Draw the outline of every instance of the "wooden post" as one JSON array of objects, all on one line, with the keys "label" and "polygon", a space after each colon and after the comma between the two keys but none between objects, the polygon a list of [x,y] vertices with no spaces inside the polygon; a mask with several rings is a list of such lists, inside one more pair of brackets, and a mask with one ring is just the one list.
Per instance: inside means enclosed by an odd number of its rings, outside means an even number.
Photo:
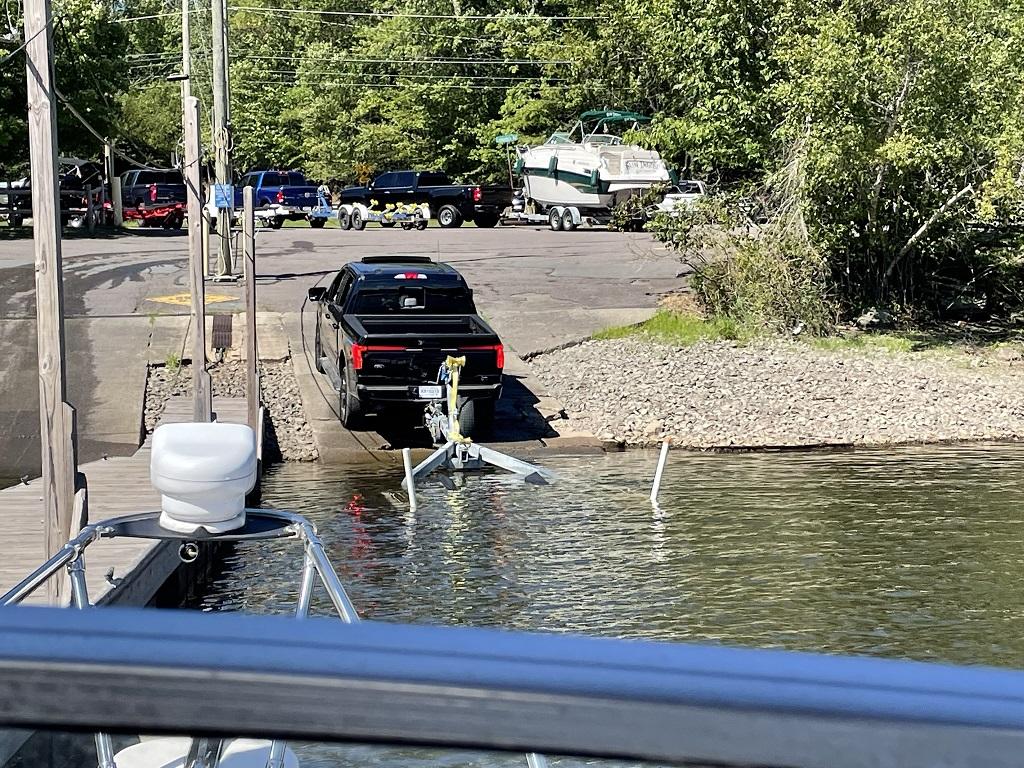
[{"label": "wooden post", "polygon": [[207,211],[204,206],[202,217],[202,240],[201,244],[202,248],[202,267],[204,278],[210,276],[210,238],[211,230],[210,219]]},{"label": "wooden post", "polygon": [[111,180],[111,193],[113,213],[113,223],[115,227],[121,227],[123,223],[123,213],[120,177],[114,176]]},{"label": "wooden post", "polygon": [[87,186],[85,190],[86,198],[86,223],[89,234],[94,234],[95,224],[95,210],[93,198],[93,190],[91,186]]},{"label": "wooden post", "polygon": [[206,367],[205,311],[205,288],[202,270],[202,244],[203,220],[199,160],[200,156],[199,103],[195,97],[189,97],[185,100],[183,119],[184,126],[185,178],[187,190],[187,204],[189,227],[189,255],[191,286],[191,321],[193,332],[192,366],[193,372],[193,420],[199,422],[209,422],[212,418],[212,397],[210,377]]},{"label": "wooden post", "polygon": [[[75,411],[66,401],[62,267],[57,169],[57,147],[54,88],[51,78],[52,41],[52,20],[50,0],[25,0],[24,6],[27,71],[28,122],[31,171],[31,192],[33,208],[39,395],[44,521],[45,556],[49,558],[68,540],[73,517],[77,460],[75,441]],[[52,604],[61,605],[67,592],[64,581],[51,579],[48,583],[48,598]]]},{"label": "wooden post", "polygon": [[246,322],[246,358],[247,362],[246,377],[247,421],[254,434],[258,434],[260,403],[260,391],[258,369],[256,326],[255,244],[254,187],[246,186],[243,191],[243,268],[245,284]]}]

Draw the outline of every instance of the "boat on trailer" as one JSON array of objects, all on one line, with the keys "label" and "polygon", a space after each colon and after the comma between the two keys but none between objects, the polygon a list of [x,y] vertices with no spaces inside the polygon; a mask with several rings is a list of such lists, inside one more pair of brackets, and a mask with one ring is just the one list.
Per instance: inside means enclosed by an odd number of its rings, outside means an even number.
[{"label": "boat on trailer", "polygon": [[619,134],[650,123],[649,117],[630,111],[594,110],[583,113],[569,131],[555,132],[542,145],[517,147],[517,169],[522,177],[527,197],[541,206],[574,206],[582,208],[610,208],[654,185],[670,182],[670,172],[658,152],[624,142]]}]

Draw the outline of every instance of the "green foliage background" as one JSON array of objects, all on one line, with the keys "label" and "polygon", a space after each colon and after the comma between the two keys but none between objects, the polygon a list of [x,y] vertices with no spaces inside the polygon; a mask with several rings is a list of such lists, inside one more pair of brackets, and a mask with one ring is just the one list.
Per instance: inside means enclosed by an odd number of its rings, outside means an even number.
[{"label": "green foliage background", "polygon": [[[757,196],[779,198],[764,185],[784,168],[799,144],[802,182],[785,201],[787,221],[799,212],[799,242],[813,263],[811,286],[824,293],[829,311],[850,312],[874,303],[937,314],[968,306],[994,312],[1024,302],[1019,273],[1019,232],[1024,219],[1024,4],[1019,0],[519,0],[383,0],[370,6],[346,0],[240,0],[230,8],[232,115],[236,167],[302,167],[314,177],[356,182],[376,170],[400,167],[438,168],[465,179],[496,181],[508,177],[504,151],[493,144],[494,135],[516,131],[525,142],[544,138],[583,110],[604,106],[634,109],[654,116],[650,130],[630,138],[655,148],[672,164],[728,193],[743,184]],[[181,141],[176,86],[163,78],[180,67],[180,0],[54,0],[57,86],[95,128],[135,158],[169,161]],[[23,170],[26,160],[23,58],[17,56],[0,69],[0,163],[7,176]],[[209,115],[211,46],[209,0],[189,0],[193,14],[193,90]],[[96,157],[99,144],[64,109],[60,110],[61,152]],[[664,220],[662,236],[688,259],[701,239]]]}]

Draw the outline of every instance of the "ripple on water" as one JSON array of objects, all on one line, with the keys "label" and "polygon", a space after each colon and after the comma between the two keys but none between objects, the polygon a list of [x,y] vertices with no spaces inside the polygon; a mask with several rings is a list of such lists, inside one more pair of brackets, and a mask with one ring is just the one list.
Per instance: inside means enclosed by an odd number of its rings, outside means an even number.
[{"label": "ripple on water", "polygon": [[[500,473],[474,475],[452,492],[433,482],[419,491],[420,507],[415,516],[389,500],[401,481],[397,471],[284,464],[269,472],[264,482],[264,503],[304,513],[317,524],[328,551],[361,615],[378,620],[466,625],[839,652],[1024,666],[1024,600],[1022,596],[1022,449],[1015,446],[970,446],[837,453],[671,454],[657,510],[647,500],[656,453],[640,452],[546,459],[560,479],[550,487],[528,486]],[[202,609],[288,613],[295,604],[301,553],[289,542],[242,545],[227,559],[223,573],[196,605]],[[314,612],[331,613],[326,594],[316,595]]]}]

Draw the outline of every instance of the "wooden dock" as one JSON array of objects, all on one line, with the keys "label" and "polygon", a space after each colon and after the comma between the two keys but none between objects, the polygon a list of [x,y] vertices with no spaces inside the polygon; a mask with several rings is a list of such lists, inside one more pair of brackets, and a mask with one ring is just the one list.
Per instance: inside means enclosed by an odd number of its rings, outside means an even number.
[{"label": "wooden dock", "polygon": [[[87,579],[90,597],[95,602],[140,605],[146,604],[178,565],[177,549],[144,540],[114,539],[95,542],[87,549]],[[7,591],[45,560],[42,482],[35,480],[0,491],[0,539],[3,543],[4,556],[0,563],[0,593]],[[114,457],[84,464],[79,469],[86,475],[89,494],[89,523],[129,513],[159,510],[160,497],[150,484],[150,439],[131,457]],[[245,424],[247,415],[245,398],[214,398],[213,407],[218,421]],[[176,423],[192,421],[192,401],[190,397],[174,397],[169,400],[159,423]],[[26,603],[45,603],[45,588],[40,588]],[[113,584],[105,578],[113,569]]]}]

